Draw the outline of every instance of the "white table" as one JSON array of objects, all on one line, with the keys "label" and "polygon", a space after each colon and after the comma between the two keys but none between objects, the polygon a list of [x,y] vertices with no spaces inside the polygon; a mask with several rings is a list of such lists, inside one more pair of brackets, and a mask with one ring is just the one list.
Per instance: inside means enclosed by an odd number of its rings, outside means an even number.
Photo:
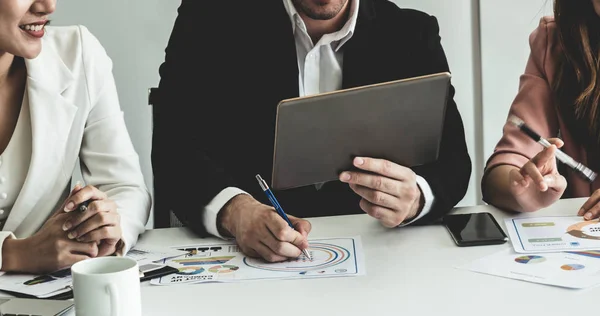
[{"label": "white table", "polygon": [[[145,281],[142,285],[143,316],[174,315],[357,315],[508,315],[599,315],[600,288],[580,291],[565,289],[475,273],[454,267],[509,247],[509,243],[504,245],[461,248],[454,244],[445,228],[441,226],[408,227],[400,229],[386,229],[365,214],[336,217],[313,218],[311,238],[361,235],[366,258],[366,275],[358,277],[294,280],[271,280],[221,284],[207,284],[164,286],[154,286]],[[199,239],[183,228],[153,229],[144,234],[138,244],[163,246],[214,242],[216,239]],[[503,219],[507,217],[575,214],[586,199],[561,200],[548,209],[529,214],[509,214],[488,206],[458,208],[454,212],[491,212],[505,229]]]}]

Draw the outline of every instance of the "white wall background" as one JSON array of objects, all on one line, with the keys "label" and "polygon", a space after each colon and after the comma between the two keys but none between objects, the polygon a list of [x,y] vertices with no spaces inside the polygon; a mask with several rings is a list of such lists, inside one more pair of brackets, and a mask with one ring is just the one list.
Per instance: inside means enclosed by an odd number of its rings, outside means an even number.
[{"label": "white wall background", "polygon": [[545,15],[552,15],[552,0],[481,0],[481,40],[483,87],[482,91],[483,99],[483,120],[485,128],[483,130],[483,156],[489,157],[502,134],[502,128],[507,118],[509,108],[515,97],[518,90],[519,76],[524,72],[527,59],[530,51],[528,38],[530,34],[539,24],[540,18]]},{"label": "white wall background", "polygon": [[[529,52],[528,35],[536,27],[540,17],[551,13],[552,0],[391,0],[401,7],[418,9],[436,16],[440,25],[440,35],[448,58],[456,92],[455,98],[464,122],[468,148],[474,165],[469,190],[459,206],[481,204],[479,183],[484,165],[500,136],[508,109],[517,91],[519,76],[522,72]],[[147,185],[152,190],[152,172],[150,159],[151,145],[151,110],[147,103],[147,89],[157,85],[159,81],[158,69],[164,58],[164,51],[181,1],[175,0],[59,0],[52,25],[84,24],[102,42],[114,63],[114,74],[127,125],[140,159]],[[151,219],[147,227],[153,227]]]}]

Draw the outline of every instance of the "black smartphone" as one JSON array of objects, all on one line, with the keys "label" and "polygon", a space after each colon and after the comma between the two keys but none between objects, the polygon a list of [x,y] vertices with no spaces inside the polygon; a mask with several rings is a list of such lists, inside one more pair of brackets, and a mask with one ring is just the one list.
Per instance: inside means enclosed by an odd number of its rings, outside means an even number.
[{"label": "black smartphone", "polygon": [[491,213],[483,212],[484,213],[456,214],[446,215],[442,221],[444,225],[448,230],[454,241],[457,245],[462,247],[471,246],[502,244],[508,241],[509,239]]}]

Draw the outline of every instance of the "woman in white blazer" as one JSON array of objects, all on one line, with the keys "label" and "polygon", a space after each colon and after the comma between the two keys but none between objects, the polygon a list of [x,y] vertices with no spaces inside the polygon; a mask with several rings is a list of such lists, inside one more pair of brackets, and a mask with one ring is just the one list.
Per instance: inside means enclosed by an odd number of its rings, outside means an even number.
[{"label": "woman in white blazer", "polygon": [[[137,154],[134,149],[124,122],[112,73],[112,63],[99,41],[83,26],[57,27],[46,27],[49,15],[55,10],[56,0],[1,0],[0,5],[0,228],[0,270],[42,273],[69,267],[77,261],[92,257],[126,253],[136,242],[148,219],[151,202],[151,197],[144,183]],[[72,172],[80,165],[86,187],[77,186],[70,192]],[[74,211],[83,201],[92,201],[85,212]]]}]

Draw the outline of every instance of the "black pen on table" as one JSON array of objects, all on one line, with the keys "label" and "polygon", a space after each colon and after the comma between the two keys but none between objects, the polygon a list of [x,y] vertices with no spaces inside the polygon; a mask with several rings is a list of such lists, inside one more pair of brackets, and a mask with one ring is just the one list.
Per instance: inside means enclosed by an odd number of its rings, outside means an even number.
[{"label": "black pen on table", "polygon": [[[586,179],[588,182],[592,182],[597,178],[597,173],[587,167],[581,163],[575,160],[571,157],[559,149],[555,151],[556,158],[574,170],[579,175]],[[535,141],[539,143],[546,148],[551,146],[550,142],[542,137],[526,125],[523,120],[513,115],[508,118],[508,121],[516,126],[528,136]]]},{"label": "black pen on table", "polygon": [[[265,181],[262,178],[259,174],[258,175],[257,173],[256,178],[259,183],[259,184],[267,196],[270,201],[272,205],[280,216],[285,220],[292,229],[294,229],[293,225],[283,210],[272,192]],[[310,260],[312,260],[312,259],[308,250],[309,249],[306,249],[302,250],[303,254]]]}]

